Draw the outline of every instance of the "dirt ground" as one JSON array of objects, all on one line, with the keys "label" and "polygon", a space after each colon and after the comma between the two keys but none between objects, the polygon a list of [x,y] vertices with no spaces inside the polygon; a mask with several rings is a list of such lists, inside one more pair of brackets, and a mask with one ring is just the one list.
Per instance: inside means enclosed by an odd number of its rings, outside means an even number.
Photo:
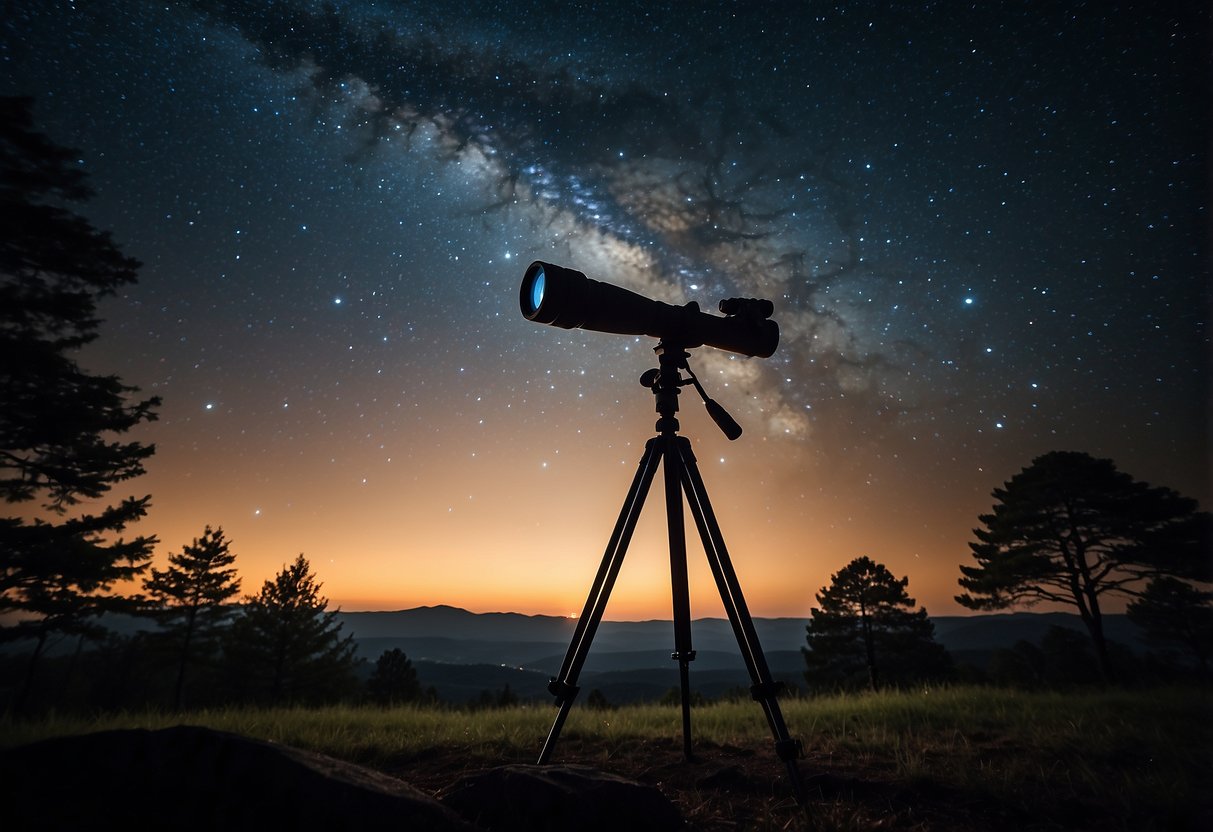
[{"label": "dirt ground", "polygon": [[[637,741],[609,746],[563,739],[553,755],[553,763],[585,765],[656,787],[679,808],[691,831],[720,832],[727,830],[927,830],[934,832],[976,832],[1081,829],[1104,818],[1092,817],[1092,807],[1073,806],[1047,818],[1033,817],[1027,810],[927,782],[910,784],[891,781],[885,773],[849,766],[841,760],[814,760],[811,755],[796,764],[805,797],[803,805],[797,804],[786,767],[770,748],[753,749],[698,743],[693,760],[685,760],[680,741]],[[440,797],[443,791],[464,775],[508,763],[531,763],[535,760],[477,756],[449,749],[432,749],[381,767],[386,772]],[[1106,829],[1125,828],[1120,824],[1098,824]]]}]

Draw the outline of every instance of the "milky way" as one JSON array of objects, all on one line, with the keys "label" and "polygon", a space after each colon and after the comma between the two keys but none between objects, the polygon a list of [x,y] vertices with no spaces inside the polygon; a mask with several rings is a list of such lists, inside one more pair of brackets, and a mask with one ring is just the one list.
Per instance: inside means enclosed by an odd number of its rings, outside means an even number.
[{"label": "milky way", "polygon": [[[348,605],[383,606],[426,602],[561,611],[580,590],[650,425],[651,404],[634,380],[652,361],[647,340],[533,326],[517,315],[517,283],[530,259],[549,260],[663,300],[712,308],[723,296],[771,297],[783,339],[766,361],[699,349],[691,364],[748,431],[736,446],[724,442],[683,397],[709,482],[771,563],[755,566],[759,611],[802,615],[803,601],[849,558],[866,553],[904,574],[933,611],[947,611],[970,528],[995,487],[1044,451],[1072,448],[1111,458],[1131,474],[1208,501],[1208,20],[1204,10],[1153,3],[1046,8],[1026,4],[762,5],[479,3],[277,3],[16,3],[3,25],[4,94],[34,94],[38,118],[57,141],[77,148],[99,194],[85,211],[145,264],[139,286],[105,311],[110,323],[88,360],[166,398],[151,476],[154,527],[170,549],[211,523],[227,527],[255,576],[305,549],[327,566],[330,594]],[[524,539],[546,523],[577,538],[579,572]],[[494,585],[477,565],[501,538],[519,576]],[[623,614],[661,614],[662,591],[637,587]],[[570,505],[546,520],[518,512],[521,497]],[[389,561],[412,578],[370,580]]]},{"label": "milky way", "polygon": [[[456,30],[447,33],[423,20],[316,7],[275,6],[271,13],[236,2],[213,11],[216,20],[234,24],[274,69],[303,74],[322,100],[342,110],[346,126],[362,134],[370,153],[408,152],[423,141],[447,161],[477,172],[487,192],[485,211],[512,210],[530,218],[535,237],[595,238],[598,244],[581,268],[655,297],[682,303],[691,293],[711,299],[738,294],[779,297],[784,349],[769,373],[716,364],[763,403],[770,427],[799,435],[807,433],[812,397],[842,391],[861,395],[869,408],[905,411],[913,384],[897,384],[896,371],[926,353],[895,313],[910,295],[903,275],[865,263],[863,224],[848,217],[846,187],[823,168],[824,161],[793,128],[780,96],[764,89],[758,106],[730,75],[737,69],[722,38],[702,52],[686,50],[651,67],[628,65],[629,47],[619,44],[624,72],[586,73],[577,59],[548,51],[562,43],[560,25],[538,40],[530,29],[542,19],[538,10],[518,15],[514,26],[499,25],[488,48]],[[587,49],[594,63],[610,66],[612,39]],[[789,389],[778,380],[791,374],[812,382]],[[875,321],[861,305],[876,300],[883,306]]]}]

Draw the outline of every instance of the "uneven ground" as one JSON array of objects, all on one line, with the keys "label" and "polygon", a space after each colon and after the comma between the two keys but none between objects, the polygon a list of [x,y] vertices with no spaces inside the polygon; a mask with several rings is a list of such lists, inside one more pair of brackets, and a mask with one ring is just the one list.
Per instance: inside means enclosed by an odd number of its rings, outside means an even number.
[{"label": "uneven ground", "polygon": [[[770,747],[740,747],[698,742],[691,762],[683,757],[681,740],[633,740],[608,744],[598,740],[561,741],[552,762],[590,766],[656,787],[678,806],[692,831],[719,832],[726,830],[918,830],[934,832],[978,832],[1048,830],[1213,830],[1213,800],[1206,799],[1202,807],[1173,807],[1159,811],[1147,805],[1125,814],[1125,807],[1076,798],[1068,787],[1056,795],[995,795],[983,790],[952,787],[925,777],[902,779],[880,762],[863,763],[809,753],[798,764],[807,804],[802,808],[795,802],[785,768]],[[377,765],[381,770],[441,797],[444,789],[465,774],[507,763],[528,763],[534,760],[449,748],[431,748]]]},{"label": "uneven ground", "polygon": [[[791,735],[804,741],[806,755],[798,764],[807,798],[803,809],[795,802],[784,765],[776,758],[767,726],[754,702],[718,702],[694,709],[695,759],[684,760],[677,711],[669,706],[631,706],[602,712],[574,706],[551,762],[586,765],[657,787],[677,805],[693,830],[929,830],[939,832],[1087,830],[1130,832],[1213,829],[1213,691],[1209,687],[1026,692],[963,687],[786,700],[783,709]],[[522,705],[473,712],[422,707],[235,708],[179,714],[151,712],[94,716],[49,715],[29,721],[0,720],[0,747],[17,746],[43,738],[119,728],[161,728],[183,723],[204,726],[315,751],[377,769],[440,796],[464,775],[503,765],[534,762],[555,711],[551,706]]]}]

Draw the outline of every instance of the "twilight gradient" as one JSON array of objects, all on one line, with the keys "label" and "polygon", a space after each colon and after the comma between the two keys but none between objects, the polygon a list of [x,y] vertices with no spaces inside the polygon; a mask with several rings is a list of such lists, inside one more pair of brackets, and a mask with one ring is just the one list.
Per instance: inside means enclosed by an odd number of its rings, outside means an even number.
[{"label": "twilight gradient", "polygon": [[[652,340],[535,326],[518,314],[518,286],[527,263],[543,258],[669,302],[771,297],[783,335],[779,351],[764,361],[699,349],[690,365],[747,432],[730,444],[687,390],[681,413],[754,615],[806,616],[814,593],[848,560],[866,554],[910,579],[909,591],[934,614],[956,613],[957,567],[993,489],[1047,450],[1083,450],[1209,504],[1208,10],[1197,4],[841,4],[461,3],[287,2],[17,2],[8,4],[0,38],[0,93],[36,95],[36,114],[53,139],[77,149],[99,195],[83,211],[144,263],[140,284],[105,306],[106,328],[85,363],[164,397],[163,417],[141,434],[159,448],[148,475],[128,487],[155,498],[145,529],[160,535],[158,562],[212,524],[229,532],[248,591],[304,551],[333,602],[347,609],[394,609],[430,604],[563,615],[579,610],[656,415],[637,378],[654,363]],[[670,616],[662,505],[651,498],[607,614],[614,619]],[[721,614],[703,559],[691,545],[693,614]]]}]

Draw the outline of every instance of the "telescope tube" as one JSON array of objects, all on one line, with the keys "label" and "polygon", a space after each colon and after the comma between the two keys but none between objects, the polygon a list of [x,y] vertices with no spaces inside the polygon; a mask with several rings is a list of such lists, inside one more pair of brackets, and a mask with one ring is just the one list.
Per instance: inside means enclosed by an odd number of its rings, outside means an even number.
[{"label": "telescope tube", "polygon": [[520,289],[520,310],[527,320],[568,329],[579,328],[608,333],[655,337],[668,344],[688,348],[706,345],[748,356],[769,357],[778,346],[779,330],[775,321],[751,315],[718,316],[702,312],[695,302],[677,306],[654,300],[611,284],[591,279],[579,271],[535,260],[526,270]]}]

